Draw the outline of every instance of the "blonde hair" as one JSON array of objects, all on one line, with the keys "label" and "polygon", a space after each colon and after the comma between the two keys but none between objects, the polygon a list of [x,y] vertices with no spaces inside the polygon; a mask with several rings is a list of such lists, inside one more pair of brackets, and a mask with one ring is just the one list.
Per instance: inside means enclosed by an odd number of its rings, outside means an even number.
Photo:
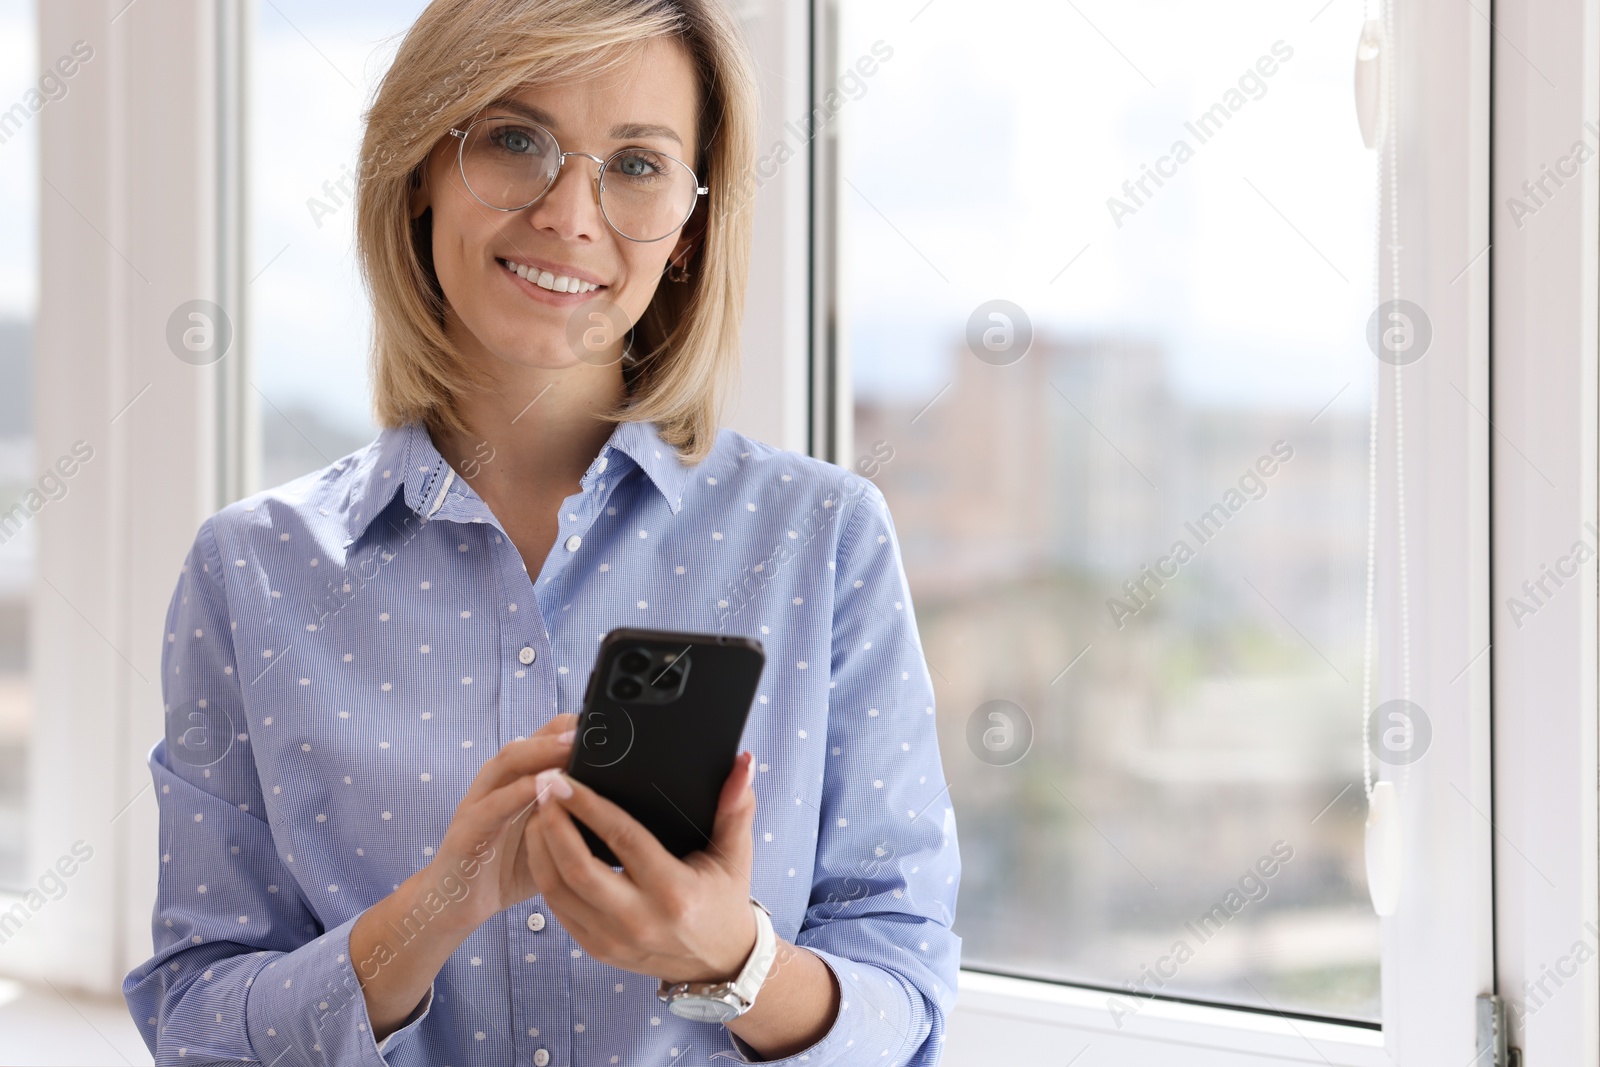
[{"label": "blonde hair", "polygon": [[411,193],[421,182],[431,151],[448,132],[488,104],[531,86],[619,70],[649,39],[677,38],[691,56],[699,81],[698,159],[689,162],[710,192],[691,224],[704,213],[705,231],[688,262],[692,278],[682,285],[663,279],[634,329],[630,399],[599,415],[607,421],[652,421],[689,464],[700,462],[713,446],[725,392],[738,380],[741,324],[751,248],[758,95],[749,47],[722,0],[434,0],[408,31],[366,114],[356,198],[356,248],[375,314],[371,359],[374,416],[380,426],[395,427],[417,418],[467,434],[455,402],[468,391],[495,388],[489,372],[468,362],[451,344],[444,329],[445,300],[431,260],[431,212],[411,220]]}]

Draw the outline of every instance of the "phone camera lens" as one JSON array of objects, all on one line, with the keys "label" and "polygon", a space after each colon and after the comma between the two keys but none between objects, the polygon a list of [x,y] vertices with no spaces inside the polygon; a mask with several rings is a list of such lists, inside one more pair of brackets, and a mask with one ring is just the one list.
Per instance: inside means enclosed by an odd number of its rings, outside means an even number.
[{"label": "phone camera lens", "polygon": [[682,681],[683,675],[680,670],[672,669],[662,673],[653,680],[652,684],[655,688],[665,691],[675,690]]},{"label": "phone camera lens", "polygon": [[615,680],[611,688],[612,695],[615,699],[624,700],[631,700],[637,698],[642,692],[642,686],[637,679],[630,677],[621,677]]},{"label": "phone camera lens", "polygon": [[619,663],[619,667],[622,672],[630,674],[639,674],[647,670],[650,664],[649,655],[639,650],[635,649],[629,651],[622,656]]}]

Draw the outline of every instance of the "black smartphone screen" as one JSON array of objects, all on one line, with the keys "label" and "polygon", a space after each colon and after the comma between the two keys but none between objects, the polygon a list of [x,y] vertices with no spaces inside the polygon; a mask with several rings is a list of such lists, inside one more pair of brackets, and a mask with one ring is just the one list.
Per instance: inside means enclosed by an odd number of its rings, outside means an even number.
[{"label": "black smartphone screen", "polygon": [[[719,795],[733,764],[766,659],[760,642],[747,637],[622,628],[611,631],[602,642],[587,688],[567,773],[629,812],[678,858],[709,845]],[[593,854],[613,867],[621,865],[604,841],[575,819]]]}]

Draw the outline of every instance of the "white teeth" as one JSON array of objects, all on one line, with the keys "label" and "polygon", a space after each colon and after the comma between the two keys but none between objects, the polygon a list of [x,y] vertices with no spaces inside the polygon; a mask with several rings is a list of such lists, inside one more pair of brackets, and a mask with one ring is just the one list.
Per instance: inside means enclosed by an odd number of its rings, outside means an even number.
[{"label": "white teeth", "polygon": [[506,260],[502,260],[508,269],[522,277],[548,290],[565,293],[580,293],[594,291],[601,286],[566,276],[556,276],[548,271],[543,271]]}]

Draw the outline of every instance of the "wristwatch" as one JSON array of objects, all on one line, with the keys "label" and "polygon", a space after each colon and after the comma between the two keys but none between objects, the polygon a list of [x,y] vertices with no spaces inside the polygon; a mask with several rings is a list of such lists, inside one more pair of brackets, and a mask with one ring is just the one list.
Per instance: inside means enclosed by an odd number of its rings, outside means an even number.
[{"label": "wristwatch", "polygon": [[757,924],[757,935],[754,948],[737,977],[733,981],[668,983],[664,978],[659,981],[657,999],[667,1003],[673,1013],[683,1018],[703,1022],[726,1022],[750,1010],[776,956],[776,938],[767,908],[752,897],[751,901]]}]

